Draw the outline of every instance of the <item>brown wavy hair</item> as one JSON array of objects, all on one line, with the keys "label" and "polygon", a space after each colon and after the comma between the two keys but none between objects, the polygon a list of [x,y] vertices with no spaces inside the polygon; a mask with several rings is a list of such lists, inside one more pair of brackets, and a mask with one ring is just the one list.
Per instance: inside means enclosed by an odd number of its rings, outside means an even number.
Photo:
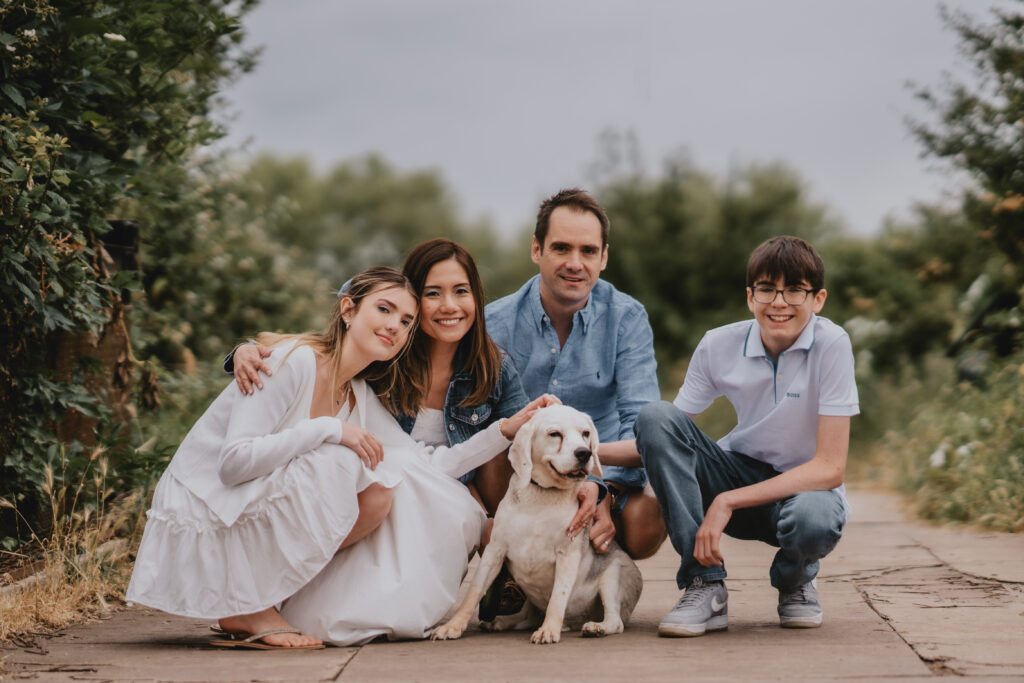
[{"label": "brown wavy hair", "polygon": [[[297,342],[285,359],[299,346],[310,346],[318,354],[327,358],[331,368],[332,385],[337,388],[337,378],[340,371],[342,341],[346,332],[341,309],[342,302],[346,299],[352,299],[356,311],[367,296],[378,289],[398,287],[407,291],[418,299],[416,292],[406,276],[394,268],[383,266],[375,266],[363,271],[351,278],[347,288],[338,299],[333,308],[330,321],[323,331],[297,334],[282,334],[266,332],[259,334],[256,339],[258,343],[271,346],[293,339]],[[388,395],[398,386],[399,361],[406,356],[417,331],[418,314],[402,348],[391,360],[373,362],[354,376],[372,383],[379,395],[386,400]]]},{"label": "brown wavy hair", "polygon": [[[465,270],[474,299],[475,319],[469,330],[460,341],[454,361],[455,371],[466,370],[474,379],[474,389],[459,405],[478,405],[486,402],[499,380],[502,361],[501,351],[486,332],[483,285],[472,256],[463,246],[449,239],[437,238],[422,243],[413,248],[404,262],[403,271],[419,298],[422,294],[429,271],[437,263],[453,259]],[[396,414],[415,415],[425,400],[430,376],[430,348],[432,341],[419,326],[409,352],[402,357],[396,365],[402,379],[385,403]]]}]

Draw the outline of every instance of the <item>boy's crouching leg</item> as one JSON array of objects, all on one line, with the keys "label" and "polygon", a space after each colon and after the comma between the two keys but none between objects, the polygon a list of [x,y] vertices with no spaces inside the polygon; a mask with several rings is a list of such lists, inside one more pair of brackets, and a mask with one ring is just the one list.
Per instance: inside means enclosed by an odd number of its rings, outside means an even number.
[{"label": "boy's crouching leg", "polygon": [[634,425],[637,446],[661,511],[669,537],[682,562],[676,579],[681,588],[688,585],[691,574],[700,569],[693,557],[694,537],[703,517],[702,495],[697,473],[701,453],[696,446],[702,435],[692,420],[672,403],[661,401],[648,404],[642,408]]},{"label": "boy's crouching leg", "polygon": [[834,491],[811,491],[798,494],[780,503],[780,511],[776,529],[780,549],[777,553],[771,569],[771,584],[779,590],[791,590],[813,580],[819,571],[819,560],[833,550],[841,537],[846,515],[842,497]]},{"label": "boy's crouching leg", "polygon": [[690,418],[672,403],[665,401],[657,401],[645,405],[640,411],[634,424],[634,431],[637,441],[637,446],[646,469],[658,468],[666,458],[674,460],[695,454],[694,441],[694,432],[700,431]]},{"label": "boy's crouching leg", "polygon": [[695,482],[696,450],[693,446],[692,431],[697,429],[690,418],[671,403],[664,401],[648,403],[640,410],[634,425],[637,448],[664,513],[666,494],[677,493],[673,489],[684,482]]},{"label": "boy's crouching leg", "polygon": [[819,567],[818,560],[828,554],[838,542],[845,520],[845,508],[841,496],[831,491],[803,492],[782,502],[777,527],[777,536],[780,546],[771,570],[771,582],[779,591],[778,612],[781,626],[787,628],[816,628],[822,624],[823,610],[818,595],[816,577]]}]

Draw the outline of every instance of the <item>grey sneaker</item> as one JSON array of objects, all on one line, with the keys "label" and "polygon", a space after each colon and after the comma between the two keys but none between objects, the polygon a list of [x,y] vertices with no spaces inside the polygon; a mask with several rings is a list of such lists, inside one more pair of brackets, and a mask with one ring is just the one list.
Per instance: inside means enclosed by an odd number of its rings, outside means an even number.
[{"label": "grey sneaker", "polygon": [[781,626],[787,628],[815,628],[821,625],[823,612],[818,596],[815,579],[791,591],[779,591],[778,612]]},{"label": "grey sneaker", "polygon": [[707,631],[723,630],[728,627],[727,603],[728,593],[723,581],[704,582],[702,578],[694,577],[674,608],[665,616],[659,625],[658,634],[662,636],[679,637],[690,637],[703,635]]}]

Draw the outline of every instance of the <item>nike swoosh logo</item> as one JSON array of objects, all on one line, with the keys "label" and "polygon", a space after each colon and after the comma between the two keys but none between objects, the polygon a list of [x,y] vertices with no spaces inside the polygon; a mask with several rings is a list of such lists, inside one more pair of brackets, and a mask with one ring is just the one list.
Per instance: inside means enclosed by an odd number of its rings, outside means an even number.
[{"label": "nike swoosh logo", "polygon": [[727,604],[727,600],[720,603],[716,595],[712,600],[711,605],[713,612],[717,612],[724,608]]}]

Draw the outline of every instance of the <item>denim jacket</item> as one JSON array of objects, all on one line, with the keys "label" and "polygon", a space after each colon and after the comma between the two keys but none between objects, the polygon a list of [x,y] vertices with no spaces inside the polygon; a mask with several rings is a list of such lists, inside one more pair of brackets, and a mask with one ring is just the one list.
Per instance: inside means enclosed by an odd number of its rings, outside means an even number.
[{"label": "denim jacket", "polygon": [[[464,406],[459,404],[475,389],[474,377],[466,370],[459,370],[452,375],[443,408],[443,418],[449,446],[461,443],[499,419],[512,416],[529,402],[522,386],[519,375],[511,358],[503,353],[499,379],[485,403],[478,405]],[[396,419],[405,432],[411,433],[416,420],[416,415],[398,414]],[[465,483],[471,482],[475,476],[475,470],[459,478]]]}]

